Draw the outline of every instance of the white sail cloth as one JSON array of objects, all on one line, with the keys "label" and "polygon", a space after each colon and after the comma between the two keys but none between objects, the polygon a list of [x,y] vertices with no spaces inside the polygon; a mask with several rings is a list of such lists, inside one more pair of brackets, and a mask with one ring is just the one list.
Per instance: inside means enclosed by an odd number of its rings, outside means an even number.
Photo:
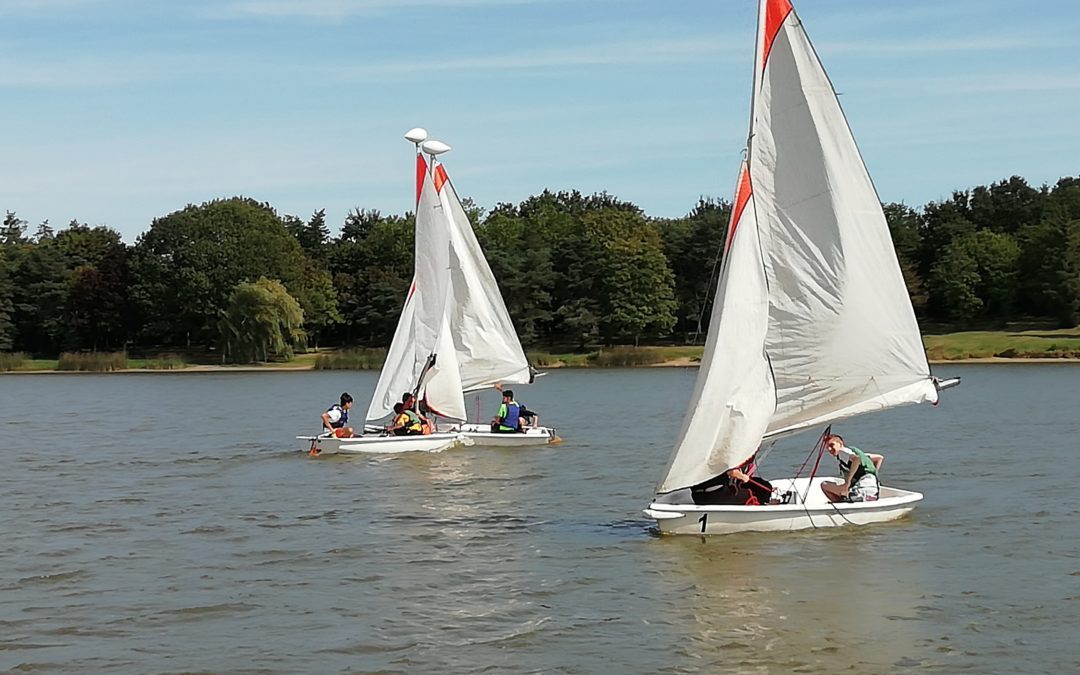
[{"label": "white sail cloth", "polygon": [[[722,270],[707,347],[691,409],[659,493],[692,486],[744,461],[764,439],[877,409],[938,400],[918,328],[879,200],[830,82],[788,0],[761,0],[757,64],[748,155],[750,195]],[[749,229],[756,229],[756,250],[750,236],[741,236]],[[766,314],[766,330],[761,330],[762,313]],[[769,378],[759,371],[766,362]]]},{"label": "white sail cloth", "polygon": [[[531,370],[493,276],[458,197],[441,164],[435,163],[432,172],[423,171],[416,217],[415,276],[367,414],[367,420],[378,420],[389,414],[404,392],[419,388],[429,407],[441,416],[462,421],[467,418],[463,393],[500,383],[529,383]],[[433,366],[424,370],[433,356]]]},{"label": "white sail cloth", "polygon": [[496,383],[530,383],[532,376],[529,364],[512,323],[499,288],[453,185],[440,164],[436,168],[441,204],[450,221],[451,293],[446,306],[452,332],[453,342],[460,371],[460,385],[465,392],[492,386]]},{"label": "white sail cloth", "polygon": [[445,333],[445,307],[449,285],[449,233],[430,174],[425,171],[416,212],[414,277],[367,414],[367,420],[381,419],[392,412],[394,403],[401,402],[401,393],[415,391],[430,356],[435,353],[441,334]]}]

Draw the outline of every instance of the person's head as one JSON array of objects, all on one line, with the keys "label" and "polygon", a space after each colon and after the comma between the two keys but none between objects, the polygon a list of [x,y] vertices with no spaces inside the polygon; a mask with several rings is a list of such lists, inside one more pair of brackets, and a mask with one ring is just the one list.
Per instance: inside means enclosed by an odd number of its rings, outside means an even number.
[{"label": "person's head", "polygon": [[844,440],[840,435],[832,434],[825,440],[825,447],[828,452],[834,456],[838,455],[839,451],[844,447]]},{"label": "person's head", "polygon": [[402,403],[407,407],[411,407],[411,405],[415,400],[414,395],[410,392],[405,392],[402,396]]},{"label": "person's head", "polygon": [[404,407],[403,403],[395,403],[393,407],[393,410],[395,414],[400,414],[404,411]]},{"label": "person's head", "polygon": [[353,400],[350,394],[346,393],[341,393],[340,400],[340,404],[342,408],[347,408],[351,407]]},{"label": "person's head", "polygon": [[512,401],[514,398],[514,394],[512,390],[506,389],[502,392],[504,401]]}]

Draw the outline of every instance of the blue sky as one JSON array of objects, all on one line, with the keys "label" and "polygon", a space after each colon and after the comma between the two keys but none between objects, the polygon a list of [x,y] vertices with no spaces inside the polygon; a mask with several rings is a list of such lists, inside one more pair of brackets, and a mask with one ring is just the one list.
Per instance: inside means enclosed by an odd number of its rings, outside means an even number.
[{"label": "blue sky", "polygon": [[[412,208],[412,149],[400,136],[411,126],[423,126],[455,148],[444,161],[460,193],[484,207],[521,200],[546,188],[610,192],[657,216],[683,216],[702,195],[729,198],[746,133],[756,11],[751,0],[0,0],[0,208],[31,222],[108,224],[131,242],[156,218],[191,204],[242,193],[302,218],[323,207],[335,232],[352,207],[402,213]],[[959,0],[796,0],[796,7],[838,91],[882,199],[917,205],[1018,173],[1036,185],[1080,172],[1080,56],[1080,4],[1073,1]]]}]

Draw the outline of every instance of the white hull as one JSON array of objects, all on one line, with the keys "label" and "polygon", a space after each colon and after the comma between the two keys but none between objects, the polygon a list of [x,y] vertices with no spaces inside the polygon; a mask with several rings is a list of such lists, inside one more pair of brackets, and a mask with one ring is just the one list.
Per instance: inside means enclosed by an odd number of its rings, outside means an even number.
[{"label": "white hull", "polygon": [[549,444],[559,440],[554,428],[542,427],[530,428],[524,433],[491,433],[489,424],[473,424],[467,423],[453,428],[472,441],[474,445],[504,447],[518,447]]},{"label": "white hull", "polygon": [[[907,515],[923,497],[921,493],[881,486],[879,500],[868,502],[846,503],[829,503],[820,489],[821,482],[840,482],[830,478],[815,478],[811,486],[808,478],[772,480],[779,495],[793,487],[797,503],[749,506],[677,504],[652,503],[643,513],[656,521],[662,534],[728,534],[752,531],[788,531],[848,525],[863,525],[894,520]],[[806,503],[801,502],[805,494]]]},{"label": "white hull", "polygon": [[439,433],[416,436],[390,436],[368,435],[345,438],[298,436],[297,439],[308,442],[310,454],[317,455],[374,453],[379,454],[391,454],[411,452],[439,452],[458,445],[472,445],[470,441],[461,434],[454,432]]}]

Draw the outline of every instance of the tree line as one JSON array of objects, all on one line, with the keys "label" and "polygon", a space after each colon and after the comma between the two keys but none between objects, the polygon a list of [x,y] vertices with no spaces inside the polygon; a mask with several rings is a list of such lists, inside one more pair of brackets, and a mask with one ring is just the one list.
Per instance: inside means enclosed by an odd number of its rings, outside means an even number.
[{"label": "tree line", "polygon": [[[189,349],[219,353],[224,360],[243,362],[291,356],[295,350],[313,346],[386,346],[392,337],[413,271],[414,214],[385,215],[359,208],[348,214],[338,236],[332,236],[322,209],[306,219],[277,213],[271,205],[241,196],[192,205],[159,218],[130,246],[111,227],[73,222],[57,232],[45,221],[31,233],[28,223],[9,210],[0,229],[0,350],[50,356],[65,351]],[[635,204],[604,194],[545,191],[516,205],[500,204],[487,212],[467,202],[467,210],[524,345],[579,346],[647,341],[687,342],[704,340],[731,204],[703,198],[684,218],[650,218]],[[1063,178],[1052,186],[1033,187],[1017,176],[915,208],[893,202],[884,209],[918,317],[958,328],[1037,319],[1074,327],[1080,312],[1080,178]]]}]

